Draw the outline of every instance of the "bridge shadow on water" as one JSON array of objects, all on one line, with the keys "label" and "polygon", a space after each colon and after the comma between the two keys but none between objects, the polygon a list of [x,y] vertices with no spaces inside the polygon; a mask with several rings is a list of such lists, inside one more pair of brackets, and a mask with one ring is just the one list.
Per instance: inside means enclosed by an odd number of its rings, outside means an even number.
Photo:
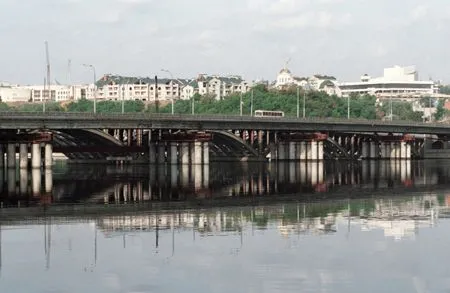
[{"label": "bridge shadow on water", "polygon": [[258,201],[282,199],[307,200],[330,198],[353,198],[377,195],[405,195],[439,189],[443,190],[450,189],[450,161],[375,161],[371,162],[326,162],[302,163],[298,162],[260,163],[215,163],[208,165],[164,165],[158,166],[124,165],[120,166],[106,165],[74,165],[58,162],[52,170],[37,169],[31,170],[0,170],[0,203],[3,208],[10,207],[43,206],[63,204],[102,204],[191,202],[213,204],[238,204],[250,201]]}]

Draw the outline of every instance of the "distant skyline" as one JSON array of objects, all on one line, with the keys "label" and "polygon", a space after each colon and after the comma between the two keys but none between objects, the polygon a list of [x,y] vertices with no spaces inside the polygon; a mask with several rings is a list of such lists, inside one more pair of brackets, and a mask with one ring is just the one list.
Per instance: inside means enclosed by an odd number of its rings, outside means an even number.
[{"label": "distant skyline", "polygon": [[202,73],[228,75],[241,75],[245,78],[274,80],[278,72],[291,57],[289,67],[296,76],[309,76],[315,74],[335,75],[340,81],[356,81],[364,73],[374,76],[382,76],[383,67],[415,65],[422,80],[435,79],[450,83],[449,34],[450,2],[443,0],[425,1],[359,0],[168,0],[161,1],[150,0],[1,0],[0,5],[0,37],[0,81],[25,84],[42,83],[45,76],[45,59],[44,40],[49,42],[52,78],[66,84],[68,59],[72,59],[71,74],[73,83],[92,81],[92,72],[80,65],[86,63],[95,65],[98,78],[107,73],[134,76],[148,76],[171,77],[162,68],[170,70],[175,77],[190,78]]}]

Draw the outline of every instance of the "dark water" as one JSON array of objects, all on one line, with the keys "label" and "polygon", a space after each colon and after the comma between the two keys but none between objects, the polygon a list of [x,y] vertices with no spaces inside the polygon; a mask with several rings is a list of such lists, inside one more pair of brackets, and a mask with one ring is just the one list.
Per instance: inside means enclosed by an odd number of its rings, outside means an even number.
[{"label": "dark water", "polygon": [[[295,164],[249,165],[223,164],[185,170],[170,167],[166,168],[56,165],[52,174],[27,174],[26,183],[17,171],[14,181],[4,173],[2,200],[4,209],[0,209],[0,292],[297,292],[450,292],[450,266],[446,263],[450,256],[450,208],[449,163],[436,161],[421,162],[336,164]],[[183,208],[190,202],[194,202],[190,209]]]}]

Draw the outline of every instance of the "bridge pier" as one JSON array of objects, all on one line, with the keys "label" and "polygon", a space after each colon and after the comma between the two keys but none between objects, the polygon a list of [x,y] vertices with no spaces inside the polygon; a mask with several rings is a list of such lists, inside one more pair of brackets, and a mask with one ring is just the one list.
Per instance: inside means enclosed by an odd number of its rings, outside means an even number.
[{"label": "bridge pier", "polygon": [[177,143],[175,142],[170,142],[169,145],[170,149],[169,150],[170,161],[169,159],[170,163],[170,164],[175,165],[178,163]]},{"label": "bridge pier", "polygon": [[279,141],[277,147],[277,159],[280,160],[286,160],[286,145],[284,141]]},{"label": "bridge pier", "polygon": [[370,144],[370,157],[368,158],[373,159],[378,159],[378,145],[375,141],[371,141]]},{"label": "bridge pier", "polygon": [[157,146],[158,147],[158,151],[157,153],[158,157],[157,160],[158,164],[164,164],[165,162],[166,157],[165,156],[165,143],[160,141]]},{"label": "bridge pier", "polygon": [[21,195],[27,195],[28,189],[28,170],[24,168],[21,168],[19,172],[20,179],[19,180],[19,187]]},{"label": "bridge pier", "polygon": [[201,165],[202,163],[202,142],[197,141],[195,142],[194,143],[194,153],[193,164],[197,165]]},{"label": "bridge pier", "polygon": [[307,143],[306,141],[306,160],[311,161],[312,159],[312,144],[309,140]]},{"label": "bridge pier", "polygon": [[189,153],[190,155],[189,148],[189,143],[187,142],[182,142],[181,145],[180,150],[181,164],[185,165],[189,164]]},{"label": "bridge pier", "polygon": [[157,151],[156,144],[154,142],[150,141],[149,144],[148,148],[149,148],[148,152],[149,158],[149,164],[156,164]]},{"label": "bridge pier", "polygon": [[324,160],[324,142],[322,141],[318,141],[318,160]]},{"label": "bridge pier", "polygon": [[32,170],[32,179],[31,177],[32,183],[32,190],[33,196],[35,196],[36,197],[40,195],[41,185],[41,169],[35,168],[33,169]]},{"label": "bridge pier", "polygon": [[318,145],[317,141],[312,141],[310,142],[311,148],[311,160],[313,161],[317,161],[318,159]]},{"label": "bridge pier", "polygon": [[24,169],[28,168],[28,145],[24,143],[21,143],[19,146],[19,167],[20,169]]},{"label": "bridge pier", "polygon": [[289,141],[291,142],[288,142],[289,153],[289,157],[288,160],[296,160],[296,143],[293,141]]},{"label": "bridge pier", "polygon": [[31,167],[34,168],[40,168],[41,166],[41,147],[39,143],[33,143],[31,146]]},{"label": "bridge pier", "polygon": [[209,152],[209,142],[203,142],[203,164],[208,165],[210,163]]},{"label": "bridge pier", "polygon": [[8,168],[7,172],[7,176],[8,194],[11,195],[15,195],[16,193],[16,172],[15,168]]},{"label": "bridge pier", "polygon": [[48,168],[53,166],[53,147],[51,143],[46,143],[44,147],[44,167]]},{"label": "bridge pier", "polygon": [[14,168],[15,170],[16,164],[16,144],[10,143],[7,146],[7,168]]}]

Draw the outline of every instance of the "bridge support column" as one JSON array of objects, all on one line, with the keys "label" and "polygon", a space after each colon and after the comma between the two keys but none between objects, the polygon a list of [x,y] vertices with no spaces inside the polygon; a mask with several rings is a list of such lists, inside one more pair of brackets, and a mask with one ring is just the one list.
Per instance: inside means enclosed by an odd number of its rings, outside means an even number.
[{"label": "bridge support column", "polygon": [[361,159],[367,159],[369,156],[369,146],[370,148],[369,142],[366,141],[362,141],[361,152]]},{"label": "bridge support column", "polygon": [[277,151],[277,159],[280,160],[286,160],[286,143],[284,141],[280,141],[278,142]]},{"label": "bridge support column", "polygon": [[31,146],[31,164],[32,168],[40,168],[41,166],[41,147],[39,143],[33,143]]},{"label": "bridge support column", "polygon": [[411,149],[412,147],[410,143],[406,143],[406,158],[407,160],[411,160],[412,153]]},{"label": "bridge support column", "polygon": [[53,163],[53,147],[51,143],[46,143],[44,147],[44,166],[47,168],[52,167]]},{"label": "bridge support column", "polygon": [[318,142],[316,141],[311,141],[311,160],[316,161],[318,160]]},{"label": "bridge support column", "polygon": [[40,195],[41,187],[41,169],[39,168],[34,168],[32,171],[32,179],[31,177],[32,183],[32,192],[35,197]]},{"label": "bridge support column", "polygon": [[180,148],[180,150],[181,164],[186,165],[190,164],[189,163],[189,143],[187,142],[182,142]]},{"label": "bridge support column", "polygon": [[19,181],[20,194],[25,195],[27,194],[28,184],[28,170],[24,168],[21,168],[19,172],[19,177],[20,175]]},{"label": "bridge support column", "polygon": [[203,164],[209,164],[210,160],[209,162],[209,142],[203,142]]},{"label": "bridge support column", "polygon": [[48,168],[46,170],[45,168],[44,178],[45,186],[44,184],[46,194],[50,194],[52,192],[53,186],[53,176],[52,178],[53,173],[52,169]]},{"label": "bridge support column", "polygon": [[155,164],[156,162],[156,144],[152,142],[149,142],[149,164]]},{"label": "bridge support column", "polygon": [[7,172],[7,176],[8,194],[10,195],[14,195],[16,192],[16,172],[15,168],[8,168]]},{"label": "bridge support column", "polygon": [[201,165],[202,163],[202,143],[198,141],[197,141],[195,142],[194,143],[194,153],[193,164],[197,165]]},{"label": "bridge support column", "polygon": [[391,159],[391,142],[385,142],[385,151],[386,155],[385,159]]},{"label": "bridge support column", "polygon": [[324,143],[323,141],[319,141],[317,142],[317,146],[318,152],[317,150],[318,156],[318,160],[324,160]]},{"label": "bridge support column", "polygon": [[378,157],[378,144],[376,142],[372,141],[370,143],[370,159],[377,159]]},{"label": "bridge support column", "polygon": [[0,144],[0,157],[1,155],[0,162],[0,168],[3,170],[5,162],[5,160],[4,145],[2,144]]},{"label": "bridge support column", "polygon": [[160,141],[158,144],[158,164],[162,164],[165,163],[165,143]]},{"label": "bridge support column", "polygon": [[387,157],[386,146],[386,142],[381,142],[380,145],[380,159],[386,159]]},{"label": "bridge support column", "polygon": [[11,143],[10,142],[7,146],[7,168],[15,168],[16,166],[16,145]]},{"label": "bridge support column", "polygon": [[292,160],[296,160],[296,143],[294,142],[289,142],[289,158],[287,159]]},{"label": "bridge support column", "polygon": [[313,153],[312,146],[312,142],[308,141],[307,143],[306,141],[306,148],[307,146],[306,153],[306,160],[310,161],[311,159],[312,161],[312,151]]},{"label": "bridge support column", "polygon": [[308,143],[306,141],[302,141],[301,143],[300,141],[300,159],[301,161],[305,161],[307,158]]},{"label": "bridge support column", "polygon": [[170,148],[169,152],[170,160],[170,164],[175,165],[178,163],[177,145],[177,143],[175,142],[170,142]]},{"label": "bridge support column", "polygon": [[295,160],[300,160],[301,146],[301,142],[297,142],[295,143],[296,151],[295,156]]},{"label": "bridge support column", "polygon": [[398,143],[396,142],[391,142],[391,160],[395,160],[398,159]]},{"label": "bridge support column", "polygon": [[24,143],[23,143],[19,145],[19,167],[22,169],[26,169],[28,166],[28,145]]}]

